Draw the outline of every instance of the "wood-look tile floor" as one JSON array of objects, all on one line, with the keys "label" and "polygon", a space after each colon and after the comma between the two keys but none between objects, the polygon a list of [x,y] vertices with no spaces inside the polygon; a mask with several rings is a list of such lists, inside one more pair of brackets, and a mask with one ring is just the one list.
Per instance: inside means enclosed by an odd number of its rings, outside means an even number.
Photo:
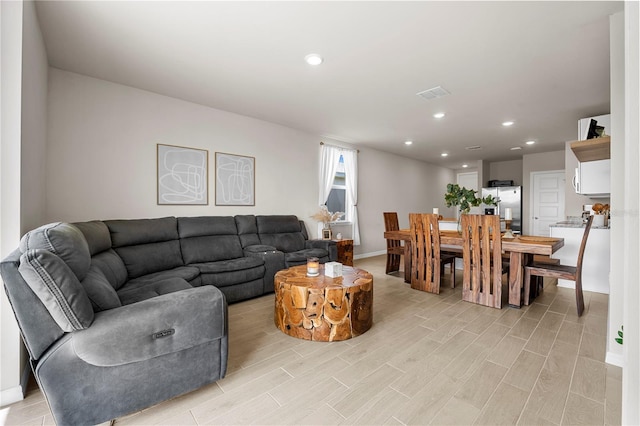
[{"label": "wood-look tile floor", "polygon": [[[358,260],[355,265],[374,273],[374,325],[366,334],[347,341],[327,343],[300,340],[283,334],[273,324],[273,295],[231,305],[229,323],[230,348],[228,373],[224,379],[188,394],[116,420],[116,424],[129,425],[257,424],[262,425],[297,424],[358,424],[511,425],[583,424],[596,425],[621,423],[621,369],[604,363],[607,322],[608,296],[596,293],[585,293],[585,313],[581,318],[576,317],[574,291],[555,286],[553,281],[546,282],[544,291],[531,306],[521,309],[505,308],[498,310],[461,301],[461,273],[457,273],[457,286],[452,290],[445,279],[440,296],[412,290],[399,275],[384,275],[385,256]],[[25,400],[4,408],[0,413],[6,424],[52,424],[53,420],[40,391],[34,387]]]}]

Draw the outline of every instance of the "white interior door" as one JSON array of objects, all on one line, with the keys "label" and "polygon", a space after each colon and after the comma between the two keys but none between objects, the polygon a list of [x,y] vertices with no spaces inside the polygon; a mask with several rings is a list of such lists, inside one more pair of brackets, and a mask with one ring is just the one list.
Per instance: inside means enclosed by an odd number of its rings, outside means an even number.
[{"label": "white interior door", "polygon": [[531,209],[530,234],[540,236],[549,236],[550,232],[549,225],[565,220],[565,175],[564,171],[549,171],[545,172],[531,172],[532,189],[531,196]]},{"label": "white interior door", "polygon": [[[478,190],[478,172],[467,172],[465,173],[457,173],[457,184],[461,187],[469,189]],[[474,214],[478,214],[480,211],[480,207],[472,207],[470,213]],[[456,217],[457,219],[460,212],[456,211]]]}]

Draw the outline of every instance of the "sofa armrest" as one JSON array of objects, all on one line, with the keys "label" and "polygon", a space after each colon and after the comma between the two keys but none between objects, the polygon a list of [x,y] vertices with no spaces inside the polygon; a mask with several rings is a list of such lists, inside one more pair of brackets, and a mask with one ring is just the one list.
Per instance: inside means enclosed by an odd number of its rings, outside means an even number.
[{"label": "sofa armrest", "polygon": [[226,373],[228,350],[227,321],[227,308],[224,296],[219,289],[211,286],[204,286],[159,296],[136,303],[97,313],[93,324],[85,330],[67,333],[51,346],[32,368],[57,424],[81,425],[102,423],[186,393],[224,377]]},{"label": "sofa armrest", "polygon": [[96,366],[107,367],[133,363],[180,351],[222,338],[227,335],[227,306],[223,293],[212,285],[178,291],[159,296],[136,303],[97,313],[94,322],[89,328],[72,334],[73,346],[78,357],[87,363]]},{"label": "sofa armrest", "polygon": [[336,242],[331,240],[326,240],[314,239],[312,240],[307,240],[305,243],[305,248],[309,249],[312,248],[319,248],[327,250],[329,254],[329,261],[336,261],[338,256],[337,255],[337,247]]}]

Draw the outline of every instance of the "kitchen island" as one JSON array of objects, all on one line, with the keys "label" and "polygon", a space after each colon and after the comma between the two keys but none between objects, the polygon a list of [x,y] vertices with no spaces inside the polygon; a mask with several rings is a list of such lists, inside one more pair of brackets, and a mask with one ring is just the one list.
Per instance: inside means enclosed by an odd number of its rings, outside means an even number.
[{"label": "kitchen island", "polygon": [[[609,294],[610,250],[610,231],[608,227],[600,227],[592,226],[587,242],[583,260],[582,279],[583,290],[601,293]],[[564,238],[564,246],[550,257],[560,260],[561,264],[576,266],[579,250],[585,227],[581,220],[574,220],[554,224],[550,226],[550,237]],[[562,287],[575,288],[575,282],[560,279],[557,284]]]}]

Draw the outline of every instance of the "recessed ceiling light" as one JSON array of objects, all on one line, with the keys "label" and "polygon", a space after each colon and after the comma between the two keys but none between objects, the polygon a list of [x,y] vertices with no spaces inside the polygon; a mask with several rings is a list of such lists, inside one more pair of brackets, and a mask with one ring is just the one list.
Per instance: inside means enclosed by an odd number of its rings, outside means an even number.
[{"label": "recessed ceiling light", "polygon": [[536,143],[534,140],[531,140],[524,142],[528,145],[532,145]]},{"label": "recessed ceiling light", "polygon": [[322,63],[323,59],[320,55],[316,54],[310,54],[306,56],[305,57],[305,61],[310,65],[318,65]]},{"label": "recessed ceiling light", "polygon": [[503,126],[508,127],[513,125],[514,123],[514,121],[506,121],[502,123]]},{"label": "recessed ceiling light", "polygon": [[437,119],[443,118],[445,115],[445,113],[441,112],[433,114],[433,117]]},{"label": "recessed ceiling light", "polygon": [[408,140],[403,143],[406,145],[412,145],[413,142],[410,140]]},{"label": "recessed ceiling light", "polygon": [[513,151],[517,150],[521,150],[522,148],[517,146],[515,147],[510,148],[510,150],[515,150]]},{"label": "recessed ceiling light", "polygon": [[462,168],[467,168],[468,166],[468,164],[464,164],[463,163]]},{"label": "recessed ceiling light", "polygon": [[448,153],[444,152],[440,155],[443,157],[447,157],[448,155]]}]

